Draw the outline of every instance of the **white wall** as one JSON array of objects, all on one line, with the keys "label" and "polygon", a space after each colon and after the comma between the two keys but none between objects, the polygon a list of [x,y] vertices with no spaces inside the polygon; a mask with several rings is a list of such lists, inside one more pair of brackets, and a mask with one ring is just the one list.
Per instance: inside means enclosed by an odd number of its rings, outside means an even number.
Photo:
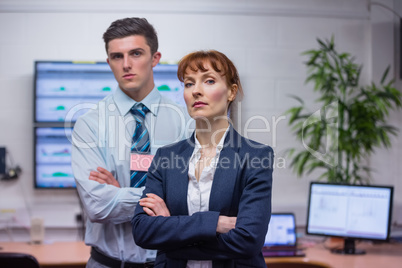
[{"label": "white wall", "polygon": [[[371,63],[371,80],[378,82],[381,78],[382,72],[387,66],[391,64],[391,73],[396,79],[396,86],[401,92],[402,82],[399,75],[400,65],[400,31],[401,27],[399,18],[389,10],[380,5],[373,5],[371,12]],[[394,185],[394,199],[393,222],[400,225],[402,222],[402,181],[400,175],[402,171],[401,163],[402,151],[402,115],[400,110],[390,114],[389,123],[400,128],[398,137],[392,137],[392,147],[388,149],[378,149],[370,159],[372,167],[374,171],[372,175],[374,182],[385,184]],[[402,3],[398,0],[385,0],[380,3],[389,7],[393,7],[394,11],[402,16]]]},{"label": "white wall", "polygon": [[[32,131],[33,93],[33,60],[102,60],[106,59],[102,35],[111,22],[119,18],[134,16],[146,17],[155,27],[158,33],[163,60],[177,60],[190,51],[201,49],[217,49],[228,55],[238,67],[245,90],[245,97],[240,106],[237,122],[238,129],[244,134],[245,127],[265,129],[267,123],[271,130],[252,134],[249,137],[273,146],[278,157],[284,157],[285,148],[299,145],[287,126],[287,120],[280,119],[284,111],[295,104],[287,95],[296,94],[303,97],[312,109],[318,109],[311,85],[304,85],[306,73],[301,52],[317,47],[316,38],[330,38],[333,34],[339,50],[349,52],[356,56],[356,62],[364,64],[362,83],[376,80],[387,64],[395,65],[395,33],[394,28],[395,18],[392,13],[377,5],[368,10],[367,0],[287,0],[163,1],[126,1],[122,0],[98,1],[85,0],[77,1],[56,1],[0,0],[0,146],[6,146],[16,162],[22,167],[23,172],[17,181],[0,183],[0,229],[6,222],[16,226],[28,226],[30,217],[43,217],[47,227],[70,228],[75,227],[74,215],[80,211],[75,191],[33,190],[33,135]],[[287,168],[277,168],[274,173],[273,206],[274,211],[292,211],[296,213],[299,224],[303,225],[305,220],[308,184],[317,177],[298,178]],[[402,223],[402,185],[397,176],[402,173],[399,163],[402,142],[402,132],[390,150],[379,150],[371,164],[379,171],[373,175],[373,183],[395,185],[395,204],[397,213],[394,218]],[[391,115],[391,122],[401,126],[400,112]],[[394,0],[379,1],[393,8]],[[394,5],[402,15],[402,5]],[[3,209],[12,209],[16,212],[9,212]]]}]

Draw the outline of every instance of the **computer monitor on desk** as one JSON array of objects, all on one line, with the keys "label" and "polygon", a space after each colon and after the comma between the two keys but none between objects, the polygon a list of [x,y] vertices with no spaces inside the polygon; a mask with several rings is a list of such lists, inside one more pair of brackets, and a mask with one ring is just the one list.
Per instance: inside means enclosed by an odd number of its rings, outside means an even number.
[{"label": "computer monitor on desk", "polygon": [[371,186],[337,184],[313,182],[310,185],[306,230],[307,234],[315,235],[339,237],[345,238],[345,248],[338,250],[333,250],[334,253],[351,254],[364,254],[364,251],[355,249],[355,239],[362,239],[387,241],[390,233],[393,193],[393,186],[387,186],[369,185]]}]

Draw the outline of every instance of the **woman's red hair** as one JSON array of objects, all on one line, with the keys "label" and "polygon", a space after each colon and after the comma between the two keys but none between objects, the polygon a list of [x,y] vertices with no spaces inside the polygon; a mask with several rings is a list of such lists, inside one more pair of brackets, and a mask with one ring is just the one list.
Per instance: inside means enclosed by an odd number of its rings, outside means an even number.
[{"label": "woman's red hair", "polygon": [[177,75],[179,80],[183,82],[188,69],[194,72],[200,71],[203,72],[209,71],[205,66],[209,63],[214,70],[215,71],[226,78],[227,85],[230,87],[234,84],[238,86],[237,95],[243,96],[243,91],[237,69],[231,60],[227,56],[220,52],[215,50],[210,50],[206,51],[199,51],[193,52],[183,57],[180,61],[178,67]]}]

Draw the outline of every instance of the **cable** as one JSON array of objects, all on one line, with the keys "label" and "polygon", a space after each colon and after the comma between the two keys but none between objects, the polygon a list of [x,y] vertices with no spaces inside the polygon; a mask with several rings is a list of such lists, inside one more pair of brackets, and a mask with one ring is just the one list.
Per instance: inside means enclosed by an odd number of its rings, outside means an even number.
[{"label": "cable", "polygon": [[[21,167],[20,169],[19,165],[15,165],[14,159],[11,153],[6,149],[6,157],[7,155],[10,161],[11,167],[11,169],[9,170],[13,170],[13,175],[14,173],[13,177],[8,169],[7,172],[9,175],[9,179],[17,179],[19,176],[21,172]],[[24,190],[23,184],[20,180],[19,182],[20,186],[24,202],[26,210],[27,210],[30,219],[32,217],[32,213],[27,200],[27,197]]]},{"label": "cable", "polygon": [[[8,159],[10,164],[10,167],[11,168],[7,169],[7,163],[6,166],[6,173],[5,177],[1,178],[3,182],[4,181],[9,181],[14,180],[18,178],[21,172],[21,168],[17,165],[15,165],[14,159],[12,155],[9,150],[8,151],[6,147],[6,159]],[[32,212],[31,208],[27,199],[27,195],[24,187],[24,183],[20,180],[18,183],[20,188],[22,198],[23,198],[24,203],[27,214],[29,219],[33,218],[32,217]],[[14,227],[14,222],[18,224],[18,226],[23,227],[25,228],[23,229],[29,230],[29,226],[23,223],[19,222],[17,217],[15,215],[9,223],[8,222],[7,229],[9,238],[13,241],[13,236],[12,229],[9,227]]]},{"label": "cable", "polygon": [[20,186],[24,202],[29,218],[30,220],[32,217],[32,213],[31,209],[27,200],[27,196],[25,192],[24,185],[22,184],[24,184],[21,180],[18,182],[20,185]]},{"label": "cable", "polygon": [[382,3],[376,2],[370,2],[369,4],[369,8],[370,10],[371,6],[375,5],[383,7],[383,8],[388,10],[390,11],[396,16],[401,19],[402,19],[401,15],[399,15],[396,11]]}]

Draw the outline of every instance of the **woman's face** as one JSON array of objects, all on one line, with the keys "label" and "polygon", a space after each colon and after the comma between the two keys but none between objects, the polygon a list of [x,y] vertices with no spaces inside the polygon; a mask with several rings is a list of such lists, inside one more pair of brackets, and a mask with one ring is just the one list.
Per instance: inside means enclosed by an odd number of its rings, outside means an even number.
[{"label": "woman's face", "polygon": [[184,76],[184,97],[190,116],[195,119],[207,119],[211,122],[211,120],[216,120],[227,116],[228,104],[235,99],[237,89],[237,85],[228,86],[224,76],[214,70],[210,64],[206,62],[203,66],[207,69],[206,73],[199,70],[195,72],[188,67]]}]

